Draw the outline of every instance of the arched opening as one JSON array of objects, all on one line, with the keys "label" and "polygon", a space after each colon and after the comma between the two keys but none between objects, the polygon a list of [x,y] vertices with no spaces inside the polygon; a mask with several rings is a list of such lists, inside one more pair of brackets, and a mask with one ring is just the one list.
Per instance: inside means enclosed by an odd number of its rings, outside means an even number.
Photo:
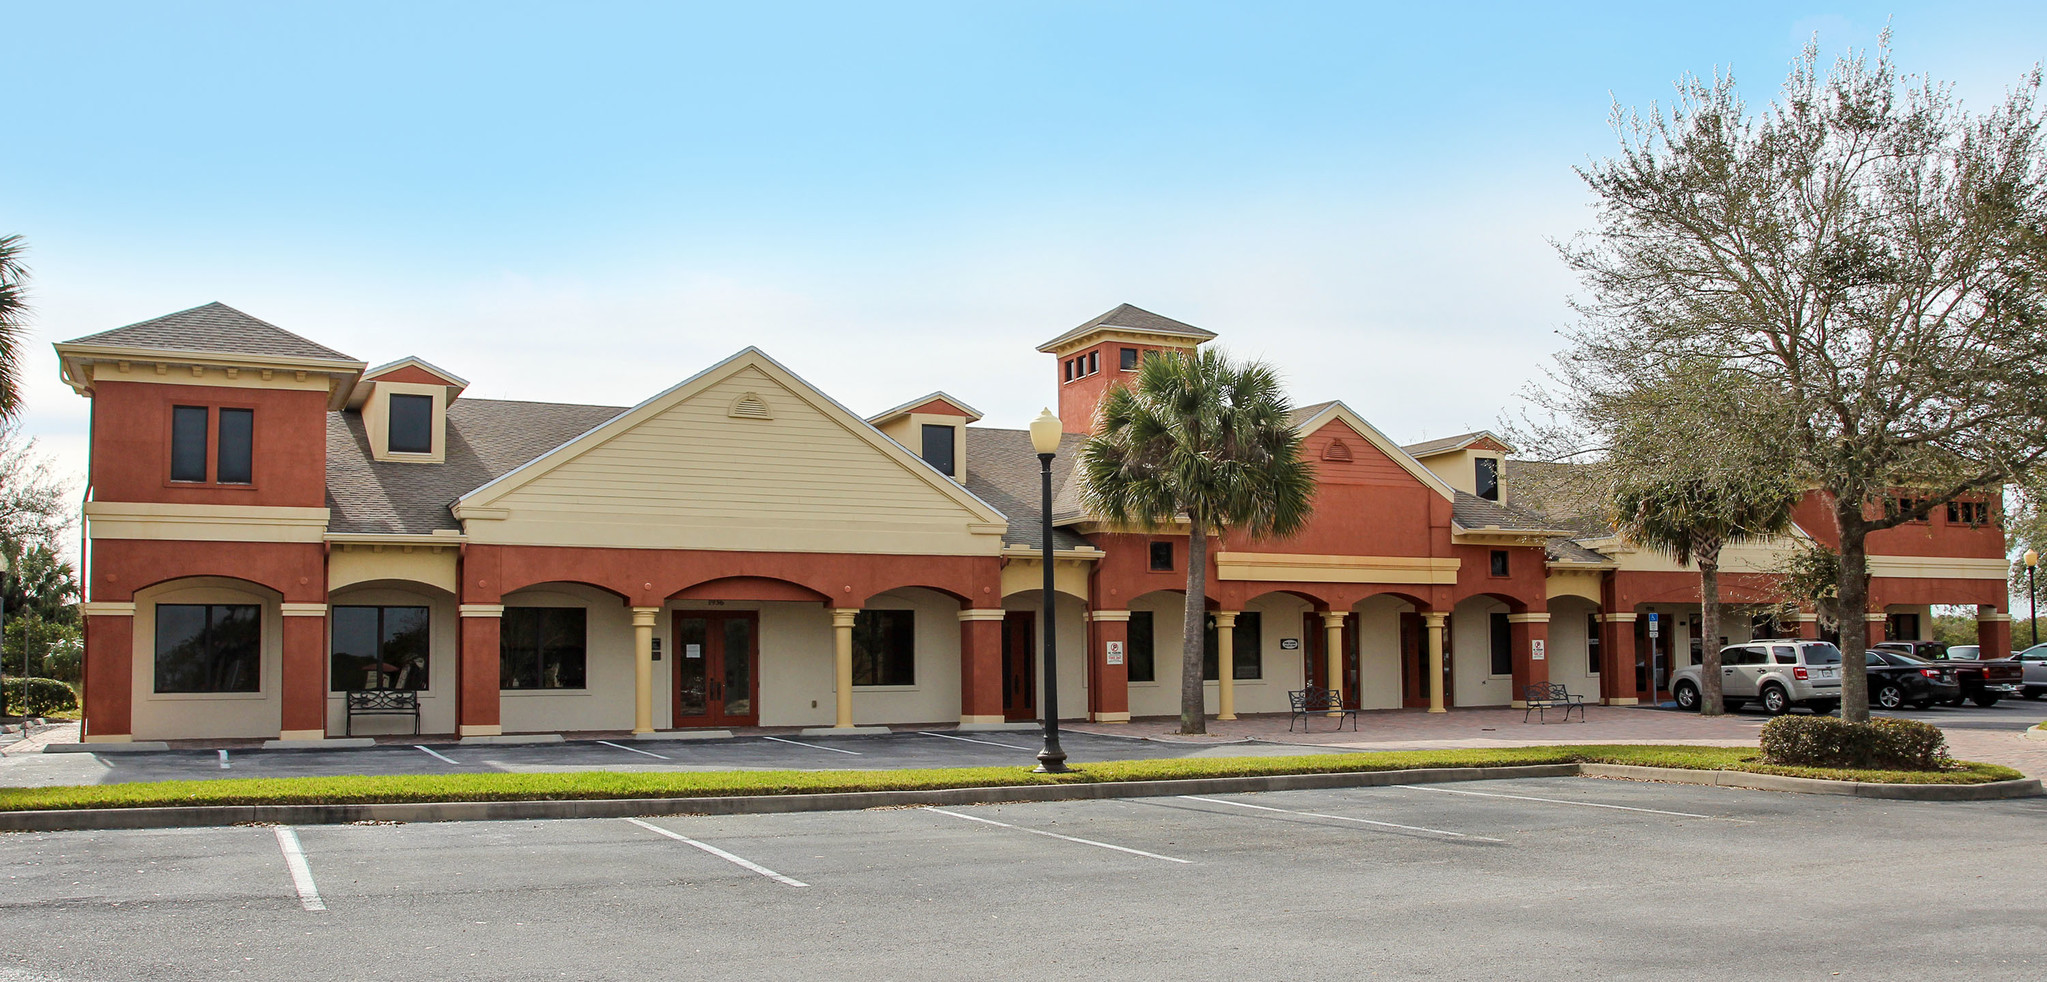
[{"label": "arched opening", "polygon": [[251,581],[232,577],[198,576],[163,580],[136,591],[131,656],[131,732],[136,739],[211,738],[271,738],[280,734],[284,631],[281,592]]},{"label": "arched opening", "polygon": [[[1003,600],[1004,617],[1001,641],[1001,676],[1004,719],[1018,722],[1044,718],[1042,640],[1044,628],[1042,592],[1034,588],[1010,592]],[[1060,719],[1086,718],[1088,708],[1088,644],[1087,605],[1085,597],[1062,588],[1055,593],[1055,607],[1052,619],[1057,660],[1058,706]]]},{"label": "arched opening", "polygon": [[631,613],[622,596],[608,588],[576,581],[553,581],[526,585],[504,594],[499,622],[500,670],[499,680],[500,716],[503,732],[563,732],[631,729],[635,713],[635,655]]},{"label": "arched opening", "polygon": [[460,618],[455,594],[442,586],[417,580],[380,579],[355,582],[330,590],[327,623],[326,674],[326,731],[331,734],[412,733],[412,719],[395,716],[362,716],[350,723],[346,711],[346,691],[357,689],[392,689],[416,691],[420,708],[419,729],[426,733],[455,733],[457,692],[460,685]]}]

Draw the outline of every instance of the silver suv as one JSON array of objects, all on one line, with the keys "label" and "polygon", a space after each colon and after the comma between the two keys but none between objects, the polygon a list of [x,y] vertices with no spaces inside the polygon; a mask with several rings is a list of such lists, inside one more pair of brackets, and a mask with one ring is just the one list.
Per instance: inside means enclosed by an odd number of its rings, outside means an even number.
[{"label": "silver suv", "polygon": [[[1792,639],[1773,639],[1728,646],[1721,650],[1723,704],[1729,711],[1749,702],[1758,702],[1769,715],[1782,715],[1795,706],[1803,706],[1821,715],[1837,709],[1841,700],[1841,651],[1829,642]],[[1671,682],[1671,694],[1681,708],[1698,709],[1704,692],[1698,679],[1701,666],[1693,665],[1678,669]]]},{"label": "silver suv", "polygon": [[2028,699],[2037,699],[2047,694],[2047,644],[2040,644],[2025,649],[2014,656],[2023,665],[2023,676],[2022,695]]}]

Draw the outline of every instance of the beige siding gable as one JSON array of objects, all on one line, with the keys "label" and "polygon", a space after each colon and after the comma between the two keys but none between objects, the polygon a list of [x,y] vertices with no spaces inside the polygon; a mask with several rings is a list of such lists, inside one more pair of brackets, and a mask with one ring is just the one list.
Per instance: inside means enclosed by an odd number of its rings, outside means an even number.
[{"label": "beige siding gable", "polygon": [[763,355],[750,349],[464,499],[456,506],[472,542],[618,547],[901,554],[992,555],[999,552],[1004,518]]}]

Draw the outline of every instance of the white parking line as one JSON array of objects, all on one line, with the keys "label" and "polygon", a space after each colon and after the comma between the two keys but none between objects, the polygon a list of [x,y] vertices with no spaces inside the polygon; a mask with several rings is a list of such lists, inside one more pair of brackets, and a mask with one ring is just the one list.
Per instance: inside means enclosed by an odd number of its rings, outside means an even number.
[{"label": "white parking line", "polygon": [[666,760],[671,759],[664,755],[607,741],[599,740],[598,743],[626,751]]},{"label": "white parking line", "polygon": [[1006,748],[1015,750],[1030,751],[1034,748],[963,737],[949,734],[931,731],[919,731],[924,735],[934,737]]},{"label": "white parking line", "polygon": [[954,817],[1062,840],[1175,863],[1192,864],[1190,860],[1181,859],[1092,840],[1024,827],[926,805],[924,810]]},{"label": "white parking line", "polygon": [[423,745],[415,745],[415,748],[446,763],[459,765],[458,762],[451,759]]},{"label": "white parking line", "polygon": [[301,903],[304,909],[310,912],[326,911],[326,907],[318,893],[307,859],[294,829],[288,826],[277,826],[274,831]]},{"label": "white parking line", "polygon": [[859,752],[824,746],[772,736],[766,736],[762,739],[839,753],[851,755],[864,755]]},{"label": "white parking line", "polygon": [[[1629,811],[1671,816],[1704,819],[1716,819],[1716,816],[1601,803],[1518,795],[1421,786],[1393,785],[1402,789],[1472,796],[1478,796]],[[1738,819],[1718,819],[1726,821],[1745,822]]]},{"label": "white parking line", "polygon": [[218,752],[218,760],[220,769],[230,769],[229,754],[228,750],[221,748]]},{"label": "white parking line", "polygon": [[1381,827],[1421,832],[1475,841],[1500,843],[1504,840],[1458,832],[1322,813],[1314,813],[1198,796],[1182,795],[1182,799],[1202,802],[1234,806],[1242,808],[1350,822]]},{"label": "white parking line", "polygon": [[627,818],[626,821],[648,830],[694,847],[758,874],[792,887],[808,887],[806,883],[784,875],[721,849],[635,818]]}]

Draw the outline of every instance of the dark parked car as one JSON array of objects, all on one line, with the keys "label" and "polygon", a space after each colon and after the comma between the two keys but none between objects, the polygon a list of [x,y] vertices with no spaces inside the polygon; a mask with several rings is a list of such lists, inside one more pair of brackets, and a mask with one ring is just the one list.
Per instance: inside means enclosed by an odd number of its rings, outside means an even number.
[{"label": "dark parked car", "polygon": [[1906,706],[1923,709],[1935,704],[1961,700],[1961,689],[1952,669],[1891,652],[1872,650],[1866,652],[1870,706],[1893,710]]},{"label": "dark parked car", "polygon": [[1947,645],[1929,641],[1881,642],[1873,646],[1876,650],[1918,661],[1926,665],[1951,670],[1960,688],[1960,694],[1946,701],[1947,705],[1958,706],[1967,700],[1985,708],[1993,706],[2005,695],[2017,693],[2023,680],[2021,662],[2009,658],[1990,660],[1960,659],[1952,657]]}]

